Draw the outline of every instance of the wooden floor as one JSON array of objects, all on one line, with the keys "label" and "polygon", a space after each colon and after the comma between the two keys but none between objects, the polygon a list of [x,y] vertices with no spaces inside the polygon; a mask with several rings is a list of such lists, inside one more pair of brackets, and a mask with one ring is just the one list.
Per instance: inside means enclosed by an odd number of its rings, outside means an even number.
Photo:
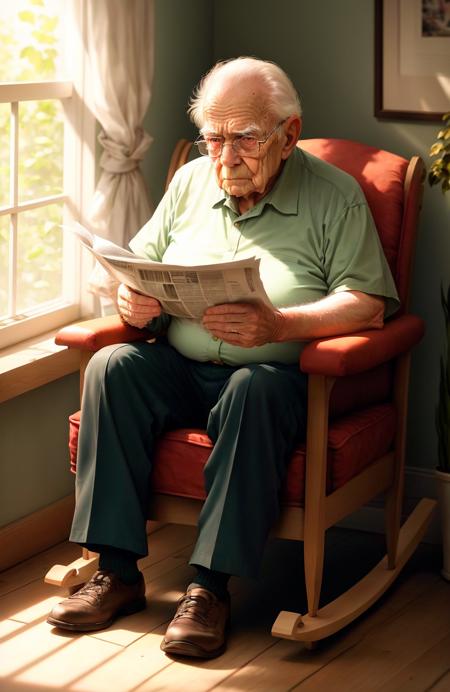
[{"label": "wooden floor", "polygon": [[[160,651],[159,644],[178,599],[193,573],[187,563],[195,536],[192,528],[168,525],[151,534],[151,555],[140,563],[147,582],[148,607],[145,611],[122,619],[106,630],[90,635],[74,635],[51,628],[46,622],[47,611],[62,597],[57,588],[43,584],[42,575],[54,563],[66,563],[79,556],[77,547],[65,543],[0,574],[0,688],[2,692],[39,691],[56,689],[90,692],[132,692],[172,690],[199,692],[204,690],[284,692],[288,690],[347,692],[378,690],[397,692],[450,692],[450,585],[439,575],[440,557],[438,546],[421,545],[397,582],[378,604],[346,630],[324,642],[314,651],[307,651],[302,644],[273,638],[270,634],[271,625],[280,609],[305,611],[301,544],[288,541],[272,541],[268,547],[261,577],[258,583],[237,579],[231,579],[233,617],[228,649],[220,658],[207,662],[171,660]],[[349,585],[382,556],[383,548],[381,536],[332,528],[327,539],[327,559],[324,589],[327,600]]]}]

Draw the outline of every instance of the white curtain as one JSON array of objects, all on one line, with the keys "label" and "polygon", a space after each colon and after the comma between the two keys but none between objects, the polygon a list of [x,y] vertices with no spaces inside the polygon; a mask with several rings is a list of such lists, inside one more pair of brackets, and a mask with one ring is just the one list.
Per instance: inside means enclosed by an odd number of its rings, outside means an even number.
[{"label": "white curtain", "polygon": [[[93,200],[90,216],[90,225],[96,233],[122,246],[127,246],[128,242],[148,219],[151,213],[148,192],[139,165],[153,139],[143,130],[142,123],[150,101],[153,72],[153,0],[92,0],[86,3],[87,13],[87,39],[94,114],[101,126],[99,141],[103,149],[100,160],[101,173]],[[111,297],[114,293],[116,285],[98,264],[90,278],[89,289],[99,295]]]}]

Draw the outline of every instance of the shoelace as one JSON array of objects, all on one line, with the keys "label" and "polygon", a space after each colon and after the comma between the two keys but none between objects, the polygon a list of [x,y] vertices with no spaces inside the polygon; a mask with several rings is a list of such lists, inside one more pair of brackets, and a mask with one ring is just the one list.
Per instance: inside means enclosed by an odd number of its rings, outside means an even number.
[{"label": "shoelace", "polygon": [[204,625],[209,624],[208,616],[211,604],[204,597],[186,594],[178,601],[178,608],[175,617],[175,619],[186,616],[199,622]]},{"label": "shoelace", "polygon": [[69,598],[76,598],[80,596],[88,596],[86,597],[94,596],[97,600],[110,588],[112,581],[111,577],[106,572],[100,572],[94,575],[83,587]]}]

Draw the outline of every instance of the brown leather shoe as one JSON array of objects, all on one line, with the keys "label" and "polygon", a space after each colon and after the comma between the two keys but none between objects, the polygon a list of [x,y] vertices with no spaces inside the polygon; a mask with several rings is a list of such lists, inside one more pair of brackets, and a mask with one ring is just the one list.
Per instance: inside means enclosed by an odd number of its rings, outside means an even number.
[{"label": "brown leather shoe", "polygon": [[145,593],[145,583],[142,573],[137,584],[128,585],[122,582],[114,573],[104,570],[96,572],[84,586],[72,595],[55,606],[48,617],[47,622],[56,627],[68,630],[82,632],[98,630],[108,627],[118,616],[135,613],[145,608],[146,604]]},{"label": "brown leather shoe", "polygon": [[226,646],[226,631],[229,623],[230,611],[229,597],[224,601],[219,600],[214,594],[202,587],[193,586],[189,588],[187,592],[179,601],[176,613],[167,630],[160,648],[166,653],[171,655],[207,658],[213,658],[223,653]]}]

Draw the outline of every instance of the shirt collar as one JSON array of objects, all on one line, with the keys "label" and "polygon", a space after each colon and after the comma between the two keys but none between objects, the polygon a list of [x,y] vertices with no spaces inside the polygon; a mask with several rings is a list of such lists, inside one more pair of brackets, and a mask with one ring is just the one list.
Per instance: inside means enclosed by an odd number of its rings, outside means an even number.
[{"label": "shirt collar", "polygon": [[[299,186],[298,181],[301,174],[301,152],[296,147],[286,161],[282,171],[274,186],[265,197],[260,200],[256,205],[242,216],[248,218],[258,216],[263,212],[265,205],[270,205],[282,214],[289,215],[294,215],[298,213],[299,201]],[[217,187],[217,193],[212,205],[215,209],[225,205],[237,214],[234,201],[230,196],[221,189]]]}]

